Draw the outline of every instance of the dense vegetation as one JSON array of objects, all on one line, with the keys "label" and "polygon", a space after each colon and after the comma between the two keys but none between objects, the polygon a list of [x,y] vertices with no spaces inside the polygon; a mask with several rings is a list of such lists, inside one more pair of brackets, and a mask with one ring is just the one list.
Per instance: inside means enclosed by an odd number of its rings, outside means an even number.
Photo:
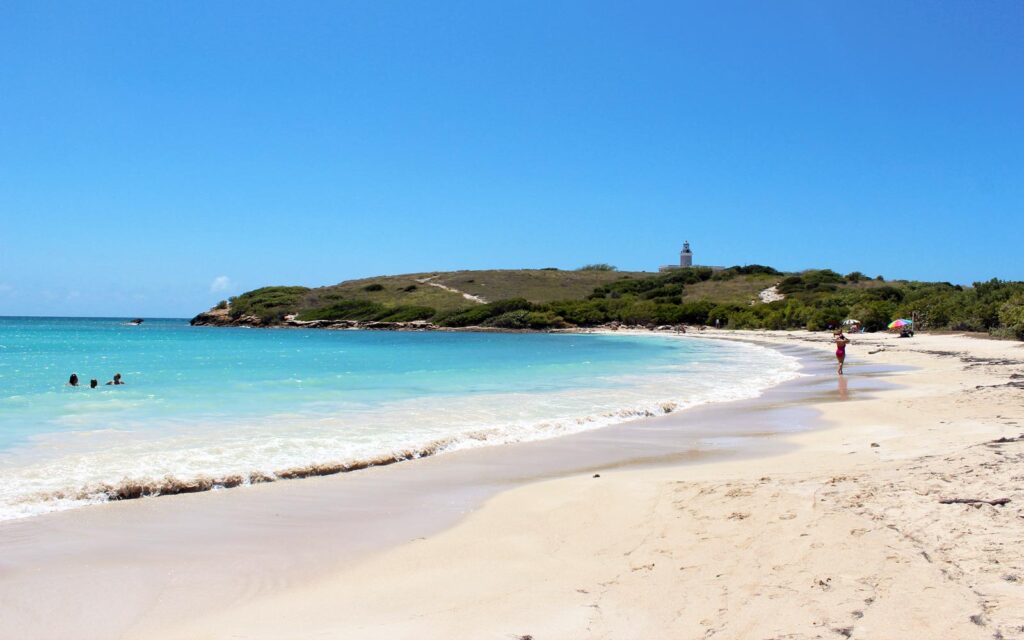
[{"label": "dense vegetation", "polygon": [[329,306],[301,312],[297,318],[301,320],[331,320],[340,319],[362,321],[400,322],[409,322],[419,320],[427,320],[433,318],[437,313],[433,307],[407,305],[388,307],[378,303],[360,300],[350,300],[335,303]]},{"label": "dense vegetation", "polygon": [[230,315],[234,318],[251,315],[261,318],[267,322],[276,322],[281,320],[287,315],[293,312],[305,294],[310,290],[306,287],[296,286],[272,286],[258,289],[242,294],[230,300]]},{"label": "dense vegetation", "polygon": [[[621,274],[604,270],[587,271],[459,272],[414,278],[398,276],[319,289],[300,287],[266,287],[231,299],[230,316],[256,315],[271,323],[293,313],[303,320],[334,319],[389,322],[427,320],[446,327],[480,326],[511,329],[540,329],[597,325],[614,322],[630,325],[718,324],[727,328],[826,329],[854,317],[869,331],[883,330],[896,317],[916,318],[918,330],[939,329],[984,332],[1024,340],[1024,283],[993,280],[968,287],[946,283],[902,281],[887,282],[880,276],[870,278],[859,272],[843,275],[827,269],[785,274],[764,265],[751,265],[716,271],[705,268],[685,268],[658,274]],[[423,285],[430,282],[448,283],[461,291],[513,293],[482,305],[449,290]],[[763,303],[756,295],[773,284],[783,299]]]}]

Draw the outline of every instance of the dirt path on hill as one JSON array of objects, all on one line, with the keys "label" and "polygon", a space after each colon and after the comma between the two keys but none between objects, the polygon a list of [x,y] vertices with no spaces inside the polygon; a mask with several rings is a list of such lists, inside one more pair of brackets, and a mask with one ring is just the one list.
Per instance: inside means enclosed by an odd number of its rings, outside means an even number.
[{"label": "dirt path on hill", "polygon": [[485,304],[488,302],[485,298],[464,292],[454,288],[438,283],[430,281],[437,276],[431,276],[431,277],[416,279],[417,282],[442,289],[454,293],[461,295],[464,298],[479,304]]}]

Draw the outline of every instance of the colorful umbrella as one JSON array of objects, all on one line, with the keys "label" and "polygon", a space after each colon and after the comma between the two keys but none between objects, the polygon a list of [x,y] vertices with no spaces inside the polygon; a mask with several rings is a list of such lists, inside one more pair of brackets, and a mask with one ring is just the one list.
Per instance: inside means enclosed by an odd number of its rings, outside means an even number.
[{"label": "colorful umbrella", "polygon": [[888,327],[890,329],[896,329],[901,328],[912,325],[914,323],[910,320],[904,319],[897,319],[889,324]]}]

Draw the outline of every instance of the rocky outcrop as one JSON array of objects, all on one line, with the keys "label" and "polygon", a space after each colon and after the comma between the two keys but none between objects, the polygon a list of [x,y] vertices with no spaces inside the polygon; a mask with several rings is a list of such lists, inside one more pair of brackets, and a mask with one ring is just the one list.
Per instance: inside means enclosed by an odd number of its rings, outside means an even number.
[{"label": "rocky outcrop", "polygon": [[206,312],[201,313],[194,317],[189,323],[193,326],[270,326],[270,323],[265,322],[262,318],[252,315],[244,315],[234,318],[231,316],[229,308],[214,308]]},{"label": "rocky outcrop", "polygon": [[428,321],[394,322],[339,320],[315,320],[305,321],[299,320],[292,316],[287,316],[280,326],[304,328],[341,329],[401,330],[431,330],[438,328]]},{"label": "rocky outcrop", "polygon": [[[436,325],[426,320],[403,322],[365,321],[333,319],[309,320],[299,320],[296,315],[288,315],[279,321],[269,321],[254,315],[242,315],[236,318],[231,316],[229,308],[220,309],[216,308],[199,314],[190,321],[191,325],[198,326],[285,328],[303,328],[337,330],[427,331],[521,333],[533,333],[539,330],[525,329],[511,329],[487,326],[447,327]],[[544,329],[539,332],[553,332],[628,331],[686,332],[686,325],[633,325],[617,322],[610,322],[593,327],[569,327],[557,329]]]},{"label": "rocky outcrop", "polygon": [[215,308],[206,312],[200,313],[189,322],[193,326],[248,327],[284,327],[330,329],[340,330],[345,329],[400,330],[431,330],[439,328],[427,321],[391,322],[344,320],[314,320],[304,321],[291,314],[280,321],[269,321],[254,315],[243,315],[233,318],[229,308]]},{"label": "rocky outcrop", "polygon": [[228,308],[220,309],[215,308],[205,312],[203,312],[195,316],[189,323],[194,326],[205,326],[209,325],[216,326],[230,326],[234,320],[230,317]]}]

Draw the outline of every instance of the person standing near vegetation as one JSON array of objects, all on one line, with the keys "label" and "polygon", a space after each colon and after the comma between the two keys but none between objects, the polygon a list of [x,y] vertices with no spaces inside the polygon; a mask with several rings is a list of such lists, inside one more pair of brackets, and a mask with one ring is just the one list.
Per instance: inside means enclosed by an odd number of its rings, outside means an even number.
[{"label": "person standing near vegetation", "polygon": [[836,345],[836,356],[838,364],[837,371],[838,375],[842,375],[844,374],[843,370],[846,353],[846,345],[850,344],[850,340],[844,335],[842,329],[837,329],[834,333],[834,342]]}]

